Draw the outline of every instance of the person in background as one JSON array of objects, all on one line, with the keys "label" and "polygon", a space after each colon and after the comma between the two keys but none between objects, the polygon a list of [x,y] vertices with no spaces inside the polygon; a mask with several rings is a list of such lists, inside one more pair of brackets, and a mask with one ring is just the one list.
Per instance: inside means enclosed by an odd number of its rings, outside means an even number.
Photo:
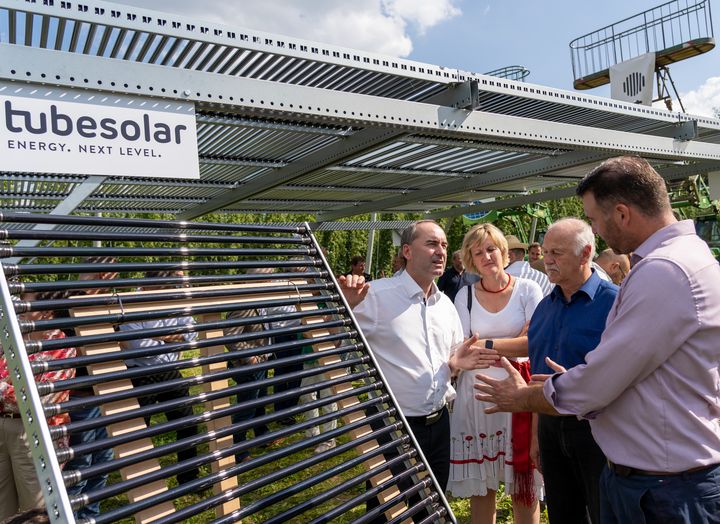
[{"label": "person in background", "polygon": [[[106,448],[88,454],[76,456],[64,466],[68,470],[72,470],[108,462],[113,459],[113,448]],[[81,481],[67,488],[68,494],[72,496],[78,495],[105,487],[108,475],[102,474]],[[107,431],[103,426],[85,431],[71,434],[70,439],[70,445],[75,446],[102,440],[107,438]],[[71,422],[77,422],[94,418],[101,417],[100,406],[86,408],[78,408],[70,413]],[[117,277],[118,273],[111,271],[100,271],[95,273],[83,273],[78,276],[79,281],[101,280],[110,282]],[[99,501],[80,508],[74,513],[76,520],[98,516],[100,512],[100,506]],[[87,257],[82,263],[91,264],[113,264],[117,261],[114,257],[106,256]],[[93,395],[92,389],[70,390],[70,399],[72,400]],[[94,295],[107,293],[109,289],[105,287],[88,287],[81,292],[82,295]],[[76,376],[87,376],[87,368],[81,367],[76,370]],[[68,335],[75,335],[74,331]]]},{"label": "person in background", "polygon": [[513,276],[521,278],[526,278],[535,281],[540,287],[544,296],[546,296],[552,291],[552,286],[545,273],[536,270],[531,267],[529,262],[525,262],[525,257],[527,244],[523,243],[515,236],[507,234],[506,238],[508,245],[508,265],[505,269],[505,272]]},{"label": "person in background", "polygon": [[601,252],[597,257],[595,261],[608,275],[616,285],[620,285],[630,270],[630,259],[628,255],[624,254],[616,254],[612,249],[608,248]]},{"label": "person in background", "polygon": [[398,276],[405,268],[406,262],[400,251],[392,258],[392,272],[393,272],[392,276]]},{"label": "person in background", "polygon": [[0,524],[52,524],[45,509],[32,509],[30,510],[21,512],[1,521]]},{"label": "person in background", "polygon": [[444,293],[454,302],[458,290],[477,281],[478,279],[477,275],[467,272],[463,263],[461,250],[456,250],[452,255],[451,263],[437,282],[438,289]]},{"label": "person in background", "polygon": [[531,265],[541,260],[541,256],[542,252],[541,244],[537,242],[532,242],[528,247],[528,261]]},{"label": "person in background", "polygon": [[[504,482],[506,494],[512,494],[515,523],[539,523],[539,498],[543,482],[530,461],[532,418],[531,413],[485,415],[482,405],[473,399],[474,371],[460,373],[457,383],[457,392],[450,423],[451,449],[449,491],[456,497],[470,498],[472,522],[491,523],[495,521],[497,491]],[[528,342],[525,330],[536,307],[543,295],[539,285],[532,280],[514,277],[503,270],[508,261],[508,243],[501,231],[491,224],[479,224],[469,229],[462,243],[462,259],[467,270],[480,276],[480,280],[459,290],[455,300],[455,307],[460,318],[465,338],[476,336],[479,340],[473,350],[488,357],[479,368],[487,368],[487,373],[500,378],[508,373],[501,368],[488,366],[496,363],[500,354],[510,358],[529,380]]]},{"label": "person in background", "polygon": [[[174,362],[180,360],[180,352],[175,351],[149,356],[129,359],[125,361],[128,368],[135,368],[142,367],[148,370],[147,375],[132,379],[134,388],[183,378],[180,372],[176,370],[172,370],[161,373],[152,373],[153,366]],[[165,345],[192,341],[198,337],[196,332],[185,333],[149,338],[129,340],[122,343],[123,349],[133,349],[152,348]],[[181,316],[134,322],[119,325],[119,331],[139,331],[154,328],[184,326],[194,324],[194,319],[190,316]],[[189,396],[189,385],[178,388],[169,389],[163,392],[139,397],[138,401],[141,406],[164,402]],[[170,277],[181,277],[185,275],[179,270],[148,271],[145,278],[156,278],[159,283]],[[165,413],[168,420],[172,421],[184,417],[193,415],[192,406],[182,406]],[[182,472],[177,475],[178,484],[184,484],[196,479],[199,473],[197,467]],[[181,440],[196,435],[197,431],[194,426],[189,426],[176,431],[176,440]],[[195,447],[178,451],[178,462],[192,459],[196,457],[197,451]],[[166,289],[166,285],[151,286],[145,289],[159,288]]]},{"label": "person in background", "polygon": [[556,374],[544,377],[543,387],[527,386],[504,359],[501,363],[511,376],[501,381],[478,373],[477,399],[494,404],[489,412],[529,410],[552,415],[576,415],[589,420],[594,438],[608,459],[600,479],[601,517],[603,523],[716,523],[720,514],[720,372],[720,268],[706,244],[697,236],[692,220],[677,221],[673,215],[664,179],[643,158],[619,157],[606,160],[583,178],[576,190],[594,230],[617,253],[632,254],[632,270],[623,281],[597,348],[586,355],[586,362],[563,372],[562,367],[555,367]]},{"label": "person in background", "polygon": [[[227,316],[226,320],[246,319],[257,318],[259,322],[250,324],[243,324],[224,328],[224,337],[265,331],[258,309],[241,309],[231,311]],[[237,368],[244,367],[252,367],[267,361],[269,354],[259,354],[245,357],[235,358],[228,361],[229,367]],[[253,339],[228,343],[226,348],[230,351],[240,351],[253,349],[268,345],[269,341],[267,338],[257,338]],[[235,384],[246,384],[264,380],[267,376],[266,370],[255,370],[234,376]],[[257,408],[253,407],[236,412],[232,416],[232,424],[238,424],[253,419],[258,415]],[[259,398],[261,394],[261,387],[255,387],[244,390],[236,396],[237,403],[253,401]],[[234,432],[232,440],[236,444],[245,441],[248,430]],[[248,449],[236,454],[236,463],[249,461],[251,457]],[[266,427],[260,430],[253,428],[256,437],[266,432]],[[264,408],[259,414],[264,416]]]},{"label": "person in background", "polygon": [[[17,401],[15,388],[10,375],[6,359],[2,356],[0,360],[0,519],[4,519],[19,512],[43,507],[42,489],[38,482],[35,467]],[[75,348],[66,348],[34,353],[29,356],[29,361],[43,361],[76,357]],[[75,376],[75,369],[65,369],[56,371],[45,372],[35,377],[36,382],[51,382],[70,379]],[[64,292],[23,293],[22,300],[31,302],[66,298]],[[65,334],[57,329],[30,333],[25,340],[48,340],[66,338]],[[54,318],[53,310],[41,310],[21,314],[22,320],[40,321]],[[42,405],[52,405],[69,400],[69,392],[66,390],[41,397]],[[48,417],[48,425],[53,426],[67,424],[71,420],[66,412],[59,415]],[[60,447],[67,447],[69,440],[63,439],[55,444]]]},{"label": "person in background", "polygon": [[366,282],[371,281],[372,279],[371,275],[365,272],[366,268],[366,261],[365,257],[358,255],[352,257],[350,262],[351,268],[349,272],[345,274],[345,276],[354,275],[359,276],[363,276]]},{"label": "person in background", "polygon": [[[333,430],[337,429],[337,419],[333,419],[318,425],[313,426],[306,431],[307,438],[315,437]],[[336,411],[337,411],[337,404],[334,402],[324,404],[320,407],[313,408],[305,412],[304,414],[306,421],[320,417],[320,411],[325,416]],[[300,398],[300,404],[306,404],[320,399],[324,399],[332,395],[332,390],[329,388],[322,388],[322,389],[303,394]],[[317,445],[314,450],[314,454],[319,454],[329,450],[335,448],[337,444],[335,438],[330,438]],[[303,387],[315,385],[327,379],[321,373],[317,373],[310,376],[304,377],[301,384]],[[320,365],[318,359],[311,359],[304,362],[304,370],[317,369]],[[313,346],[309,344],[303,347],[302,354],[309,354],[314,352]],[[320,302],[319,307],[325,309],[325,304]]]},{"label": "person in background", "polygon": [[[273,390],[275,394],[282,393],[300,388],[303,379],[293,376],[298,372],[302,371],[304,366],[303,362],[277,366],[274,370],[274,377],[288,376],[287,380],[275,384]],[[273,409],[275,413],[291,409],[297,406],[301,400],[299,395],[277,400],[273,403]],[[275,360],[301,355],[304,347],[296,344],[291,347],[274,352],[273,356]],[[270,327],[275,330],[299,327],[302,323],[301,318],[273,321]],[[285,334],[273,336],[273,345],[296,342],[303,336],[298,333]],[[267,314],[285,314],[298,312],[295,305],[270,307],[266,309]],[[298,278],[302,278],[302,274],[305,270],[304,259],[298,259],[299,265],[294,267],[289,267],[286,271],[298,273]],[[288,414],[277,422],[283,426],[293,426],[296,421],[294,416]]]},{"label": "person in background", "polygon": [[[544,259],[550,281],[555,285],[552,293],[541,301],[532,317],[528,332],[529,354],[533,373],[553,373],[544,359],[548,358],[568,369],[584,363],[586,355],[596,347],[600,340],[608,314],[617,294],[617,286],[600,278],[590,265],[595,249],[595,238],[589,224],[574,218],[566,218],[551,224],[544,238]],[[572,524],[587,523],[600,524],[599,478],[607,460],[593,438],[588,421],[571,415],[556,417],[540,414],[533,429],[537,437],[531,450],[531,457],[543,474],[550,524]]]}]

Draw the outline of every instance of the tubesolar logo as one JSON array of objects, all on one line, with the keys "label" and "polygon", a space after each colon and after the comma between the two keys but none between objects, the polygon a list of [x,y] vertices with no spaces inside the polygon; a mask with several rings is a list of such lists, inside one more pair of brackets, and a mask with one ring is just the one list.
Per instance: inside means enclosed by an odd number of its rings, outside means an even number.
[{"label": "tubesolar logo", "polygon": [[[172,127],[167,124],[157,121],[151,122],[151,116],[147,113],[142,113],[142,124],[130,119],[119,122],[113,118],[102,118],[99,122],[91,116],[82,115],[75,120],[69,116],[60,112],[55,104],[50,105],[49,115],[40,110],[34,119],[31,111],[13,108],[11,100],[5,100],[5,125],[8,131],[15,133],[27,132],[32,134],[43,135],[49,132],[55,135],[65,137],[75,133],[84,138],[95,138],[99,137],[109,140],[117,139],[120,135],[124,140],[133,141],[155,142],[163,144],[173,142],[180,145],[182,138],[182,132],[188,130],[186,125],[176,125]],[[36,120],[34,128],[32,120]]]},{"label": "tubesolar logo", "polygon": [[119,98],[97,103],[92,101],[78,102],[67,96],[61,99],[0,96],[0,157],[4,158],[3,169],[30,172],[184,178],[199,178],[195,114],[193,104]]}]

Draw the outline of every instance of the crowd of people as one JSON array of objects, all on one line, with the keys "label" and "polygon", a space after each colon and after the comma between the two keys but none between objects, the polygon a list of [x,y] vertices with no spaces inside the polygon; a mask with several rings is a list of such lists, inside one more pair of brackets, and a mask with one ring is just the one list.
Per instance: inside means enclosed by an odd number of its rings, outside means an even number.
[{"label": "crowd of people", "polygon": [[[348,274],[338,281],[440,486],[455,496],[471,498],[472,522],[495,522],[495,495],[501,484],[512,495],[515,522],[539,523],[538,499],[545,498],[550,523],[718,523],[720,514],[720,267],[690,222],[674,218],[664,181],[646,161],[636,157],[619,157],[603,162],[581,181],[577,190],[589,223],[569,217],[551,224],[541,246],[524,244],[483,223],[470,229],[445,272],[449,245],[444,232],[433,220],[418,221],[402,233],[401,247],[406,266],[399,275],[369,283],[359,274]],[[611,247],[595,260],[595,232]],[[475,282],[465,280],[468,273],[478,277]],[[544,272],[550,286],[536,273]]]},{"label": "crowd of people", "polygon": [[[448,262],[448,241],[442,228],[432,220],[420,220],[404,230],[391,277],[371,281],[363,256],[352,257],[349,271],[337,280],[440,487],[455,497],[469,498],[473,523],[495,522],[497,493],[502,489],[511,496],[515,523],[537,524],[540,519],[540,501],[545,501],[550,523],[720,522],[720,267],[688,221],[678,222],[672,214],[664,181],[644,159],[621,156],[602,163],[581,181],[577,190],[590,224],[579,218],[564,218],[550,225],[541,244],[527,244],[488,223],[472,226]],[[0,460],[6,473],[0,483],[0,519],[42,504],[8,372],[0,358],[1,441]],[[189,328],[185,334],[127,341],[122,349],[156,348],[151,357],[127,359],[128,367],[152,366],[179,359],[179,352],[157,352],[159,345],[191,341],[196,334]],[[316,360],[275,369],[275,377],[289,376],[273,389],[276,394],[302,386],[290,373],[317,366]],[[192,316],[121,326],[120,331],[194,325]],[[264,325],[244,322],[225,330],[225,336],[294,326],[293,320]],[[267,407],[278,412],[329,395],[321,389],[306,397],[288,396]],[[188,396],[187,387],[141,398],[142,405]],[[229,362],[230,367],[252,366],[277,356],[269,352]],[[243,310],[229,314],[227,320],[289,312],[278,307],[275,311]],[[234,413],[235,425],[265,415],[265,407]],[[135,387],[182,377],[175,371],[171,377],[149,374],[133,381]],[[269,338],[228,344],[232,352],[269,345]],[[265,388],[246,388],[237,401],[253,401],[269,393]],[[112,459],[112,451],[103,456],[76,458],[71,468]],[[308,438],[336,429],[336,420],[307,429]],[[237,382],[253,382],[267,378],[265,370],[238,376]],[[335,438],[320,439],[314,453],[325,453],[336,446]],[[107,478],[99,477],[90,485],[75,485],[73,494],[103,486]],[[99,513],[98,505],[81,508],[77,518],[91,518]],[[299,355],[312,349],[292,343],[282,355]],[[179,475],[179,484],[198,478],[197,468]],[[610,247],[596,257],[596,232]],[[104,434],[75,434],[77,442],[104,438]],[[41,353],[30,358],[67,358],[74,350],[60,354]],[[300,335],[275,336],[273,344],[296,341]],[[58,330],[34,335],[45,339],[66,336]],[[260,423],[249,430],[259,437],[269,429]],[[180,410],[166,414],[171,421],[192,413]],[[252,460],[248,450],[236,454],[237,462]],[[73,413],[73,417],[100,417],[97,407],[92,413]],[[196,428],[189,428],[176,438],[192,438]],[[195,449],[183,450],[181,460],[195,457]],[[100,274],[82,277],[96,281],[113,277]],[[280,426],[295,424],[296,418],[279,419]],[[308,420],[320,416],[317,409],[303,414]],[[246,441],[246,432],[234,436],[235,444]],[[147,274],[158,279],[183,275]],[[308,377],[301,383],[310,386],[317,377]],[[338,409],[327,403],[323,415]],[[59,380],[71,376],[66,373],[46,380]]]}]

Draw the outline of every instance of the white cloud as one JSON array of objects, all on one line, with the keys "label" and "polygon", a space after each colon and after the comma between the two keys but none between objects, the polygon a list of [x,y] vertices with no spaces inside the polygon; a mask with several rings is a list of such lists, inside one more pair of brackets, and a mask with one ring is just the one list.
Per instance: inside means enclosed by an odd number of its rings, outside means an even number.
[{"label": "white cloud", "polygon": [[426,0],[422,1],[414,0],[383,0],[383,4],[386,10],[389,14],[410,22],[416,25],[421,34],[430,28],[448,19],[452,18],[461,14],[460,9],[453,5],[452,0]]},{"label": "white cloud", "polygon": [[686,93],[681,93],[681,99],[687,113],[703,116],[708,116],[713,117],[713,108],[720,108],[720,76],[717,76],[709,78],[699,87]]},{"label": "white cloud", "polygon": [[[412,39],[408,29],[409,24],[420,33],[461,13],[453,4],[456,0],[247,0],[240,2],[229,2],[225,0],[208,0],[201,2],[194,0],[155,0],[150,5],[153,10],[175,13],[202,21],[219,23],[238,28],[244,28],[289,36],[394,56],[405,57],[412,53]],[[115,0],[121,3],[130,4],[140,7],[148,7],[147,0]]]}]

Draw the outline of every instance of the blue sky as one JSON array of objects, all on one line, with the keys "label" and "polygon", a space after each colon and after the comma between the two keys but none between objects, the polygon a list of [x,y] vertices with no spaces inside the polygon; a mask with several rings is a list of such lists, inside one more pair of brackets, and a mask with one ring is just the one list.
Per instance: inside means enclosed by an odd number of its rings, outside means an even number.
[{"label": "blue sky", "polygon": [[[523,65],[532,72],[525,81],[565,89],[572,89],[573,81],[569,43],[575,38],[656,6],[662,2],[607,0],[600,2],[557,0],[544,2],[517,0],[482,2],[467,1],[455,2],[464,14],[445,21],[413,38],[414,49],[409,58],[482,72],[508,65]],[[697,89],[711,76],[720,76],[720,48],[673,65],[670,69],[678,91],[685,92]],[[609,97],[609,87],[590,90],[589,94]]]},{"label": "blue sky", "polygon": [[[572,39],[662,4],[654,1],[605,0],[601,2],[584,0],[485,0],[153,0],[114,0],[119,2],[183,15],[202,20],[371,51],[479,73],[510,65],[522,65],[532,71],[526,82],[571,90],[573,80],[569,44]],[[670,70],[688,112],[711,115],[713,107],[720,107],[720,50],[716,49],[708,53],[673,65]],[[600,87],[586,93],[609,97],[609,87]],[[696,0],[678,0],[682,6],[695,4]]]}]

